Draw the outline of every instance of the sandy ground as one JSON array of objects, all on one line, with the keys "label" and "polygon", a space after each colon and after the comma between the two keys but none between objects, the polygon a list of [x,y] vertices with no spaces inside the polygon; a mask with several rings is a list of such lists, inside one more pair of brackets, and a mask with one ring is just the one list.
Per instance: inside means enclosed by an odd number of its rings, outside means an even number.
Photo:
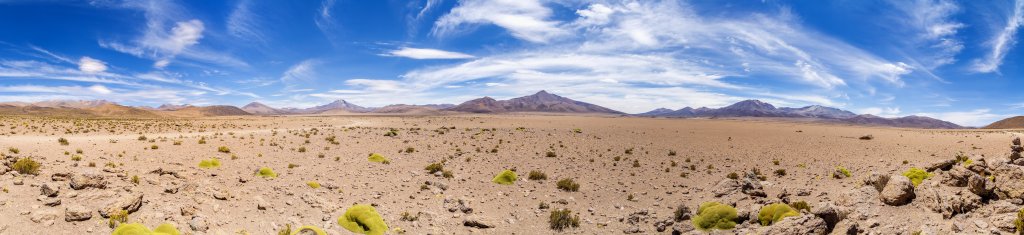
[{"label": "sandy ground", "polygon": [[[924,167],[937,160],[951,159],[958,151],[981,158],[1005,158],[1013,131],[895,129],[763,120],[722,120],[518,115],[498,116],[463,116],[425,117],[365,116],[295,117],[261,117],[160,120],[84,120],[0,117],[0,146],[8,157],[31,157],[42,164],[39,175],[19,175],[12,171],[0,176],[0,234],[109,234],[108,220],[95,213],[113,201],[142,194],[142,205],[127,219],[153,227],[167,221],[189,234],[273,234],[286,224],[320,226],[330,234],[350,234],[335,222],[352,204],[374,204],[394,233],[403,230],[410,234],[620,234],[635,227],[644,233],[658,233],[653,223],[670,218],[677,207],[684,206],[695,212],[700,203],[713,200],[735,205],[742,210],[760,202],[772,201],[784,190],[790,194],[789,201],[807,201],[810,205],[837,200],[841,193],[863,186],[862,179],[872,172],[896,175],[910,167]],[[910,234],[932,226],[939,235],[958,222],[913,204],[906,206],[878,205],[861,230]],[[755,168],[767,177],[761,182],[768,199],[755,200],[712,195],[713,188],[730,173],[743,173]],[[559,232],[548,228],[549,211],[565,208],[580,216],[580,226]],[[106,188],[71,189],[67,181],[55,181],[54,175],[102,175]],[[512,186],[491,183],[495,173],[512,168],[521,176]],[[423,167],[442,160],[455,177],[445,178],[427,173]],[[91,212],[92,219],[67,222],[65,211],[72,208]],[[581,185],[576,193],[556,189],[556,180],[571,178]],[[280,176],[266,180],[253,174],[261,167],[271,167]],[[849,169],[853,176],[838,180],[831,176],[838,165]],[[199,169],[200,160],[220,158],[220,168]],[[450,202],[462,199],[471,212],[449,211]],[[391,161],[389,165],[367,161],[369,153],[380,153]],[[60,189],[55,197],[40,196],[43,183]],[[527,171],[544,171],[548,180],[527,180]],[[463,226],[468,218],[494,227],[485,229]],[[416,221],[402,220],[403,211],[419,217]],[[313,180],[325,186],[315,189],[306,185]],[[220,146],[229,147],[230,153],[217,152]],[[60,137],[68,139],[68,146],[57,143]],[[858,137],[870,134],[874,139],[861,141]],[[779,169],[787,171],[783,177],[772,173]],[[393,127],[399,135],[384,136]],[[158,169],[178,175],[151,173]],[[334,135],[337,145],[325,139]],[[974,217],[962,217],[971,225]],[[988,234],[995,229],[977,229]]]}]

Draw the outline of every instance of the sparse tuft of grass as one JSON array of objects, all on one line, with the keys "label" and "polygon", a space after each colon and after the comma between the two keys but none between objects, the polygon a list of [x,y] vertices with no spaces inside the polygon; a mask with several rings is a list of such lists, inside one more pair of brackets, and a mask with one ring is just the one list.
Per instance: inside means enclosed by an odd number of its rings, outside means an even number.
[{"label": "sparse tuft of grass", "polygon": [[547,151],[545,156],[551,158],[557,157],[557,154],[555,152],[549,151]]},{"label": "sparse tuft of grass", "polygon": [[569,228],[579,227],[579,215],[573,215],[571,210],[567,209],[557,209],[552,211],[551,212],[549,218],[549,227],[554,230],[559,231]]},{"label": "sparse tuft of grass", "polygon": [[221,146],[217,148],[218,152],[225,153],[230,153],[231,151],[228,147],[224,146]]},{"label": "sparse tuft of grass", "polygon": [[12,166],[13,169],[19,173],[24,174],[38,175],[41,165],[37,162],[30,158],[26,157],[25,158],[21,158],[16,161]]},{"label": "sparse tuft of grass", "polygon": [[547,178],[546,174],[540,171],[535,170],[528,172],[528,179],[531,180],[546,180]]},{"label": "sparse tuft of grass", "polygon": [[65,146],[69,145],[69,141],[65,138],[61,137],[58,139],[58,143],[63,146]]},{"label": "sparse tuft of grass", "polygon": [[425,167],[425,171],[426,169],[429,173],[433,174],[440,171],[443,171],[443,164],[441,163],[432,163]]},{"label": "sparse tuft of grass", "polygon": [[580,186],[578,183],[574,182],[574,180],[570,178],[564,178],[566,179],[559,180],[556,184],[557,188],[568,192],[577,192]]},{"label": "sparse tuft of grass", "polygon": [[735,180],[739,178],[739,176],[736,172],[732,172],[727,175],[727,178]]}]

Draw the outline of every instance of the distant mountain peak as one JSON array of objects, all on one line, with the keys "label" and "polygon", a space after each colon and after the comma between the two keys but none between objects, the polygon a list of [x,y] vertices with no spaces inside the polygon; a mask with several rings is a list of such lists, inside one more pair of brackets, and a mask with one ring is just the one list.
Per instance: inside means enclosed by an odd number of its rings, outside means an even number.
[{"label": "distant mountain peak", "polygon": [[621,114],[621,112],[585,102],[581,102],[549,93],[546,91],[542,90],[531,95],[504,100],[496,100],[490,97],[484,97],[468,101],[451,108],[449,110],[455,111],[481,113],[520,112],[541,112],[564,113],[598,113]]},{"label": "distant mountain peak", "polygon": [[867,114],[856,114],[852,112],[836,108],[819,105],[811,105],[800,108],[776,107],[768,103],[754,99],[740,101],[728,106],[716,109],[703,107],[695,109],[689,107],[669,112],[660,109],[638,114],[638,116],[665,117],[764,117],[791,118],[812,118],[828,120],[846,123],[900,127],[925,128],[963,128],[955,124],[929,117],[913,116],[915,115],[897,118],[885,118]]}]

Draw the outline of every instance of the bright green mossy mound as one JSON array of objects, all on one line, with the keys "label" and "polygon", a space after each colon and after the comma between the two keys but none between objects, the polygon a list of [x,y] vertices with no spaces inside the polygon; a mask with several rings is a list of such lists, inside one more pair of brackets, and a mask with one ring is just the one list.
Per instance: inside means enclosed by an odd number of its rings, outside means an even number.
[{"label": "bright green mossy mound", "polygon": [[369,161],[372,162],[388,164],[391,162],[386,158],[379,154],[375,153],[371,153],[368,158]]},{"label": "bright green mossy mound", "polygon": [[358,204],[349,208],[342,217],[338,218],[338,224],[344,228],[354,233],[360,234],[377,235],[382,235],[388,231],[388,227],[382,218],[375,209],[374,207],[364,204]]},{"label": "bright green mossy mound", "polygon": [[206,169],[216,168],[221,166],[221,162],[217,159],[216,158],[212,158],[207,160],[203,160],[198,164],[199,168]]},{"label": "bright green mossy mound", "polygon": [[510,170],[505,170],[495,176],[492,180],[492,182],[499,184],[506,185],[512,185],[516,181],[518,177],[515,172],[514,172]]},{"label": "bright green mossy mound", "polygon": [[259,176],[270,179],[271,178],[275,178],[279,175],[270,168],[266,167],[261,167],[256,173],[257,176]]},{"label": "bright green mossy mound", "polygon": [[762,207],[758,215],[758,219],[762,226],[767,226],[776,223],[786,217],[794,216],[798,216],[801,214],[799,212],[788,205],[780,203],[775,203],[777,204],[772,204]]},{"label": "bright green mossy mound", "polygon": [[308,232],[312,232],[317,235],[326,235],[326,233],[321,229],[317,227],[313,226],[303,226],[296,229],[293,233],[292,231],[291,235],[301,235],[308,234]]},{"label": "bright green mossy mound", "polygon": [[697,212],[697,215],[692,218],[693,225],[697,228],[705,231],[713,229],[718,229],[725,230],[734,228],[736,224],[735,221],[737,217],[737,210],[733,207],[715,202],[706,202],[701,204]]},{"label": "bright green mossy mound", "polygon": [[112,235],[180,235],[180,232],[172,225],[168,223],[161,224],[153,230],[148,229],[145,225],[138,223],[129,223],[125,224],[122,224],[115,229],[112,233]]},{"label": "bright green mossy mound", "polygon": [[910,179],[912,183],[915,187],[920,184],[923,180],[930,178],[932,175],[926,171],[918,168],[910,168],[910,169],[903,173],[902,175]]}]

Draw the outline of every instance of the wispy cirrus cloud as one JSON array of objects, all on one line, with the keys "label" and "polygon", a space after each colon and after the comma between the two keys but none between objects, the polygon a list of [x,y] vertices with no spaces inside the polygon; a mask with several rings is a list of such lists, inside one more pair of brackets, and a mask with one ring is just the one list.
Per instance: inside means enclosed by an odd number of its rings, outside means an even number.
[{"label": "wispy cirrus cloud", "polygon": [[975,60],[972,69],[977,72],[986,73],[997,72],[1009,50],[1015,46],[1018,29],[1024,24],[1024,0],[1016,0],[1010,9],[1011,11],[1006,18],[1005,24],[987,43],[991,50],[982,58]]},{"label": "wispy cirrus cloud", "polygon": [[482,24],[493,24],[508,30],[513,36],[527,41],[539,43],[546,43],[557,37],[566,36],[569,32],[560,27],[558,21],[548,19],[553,15],[552,10],[544,6],[544,2],[539,0],[500,0],[496,1],[476,0],[460,1],[460,4],[436,21],[432,33],[439,36],[446,36],[458,32],[462,26],[470,26]]},{"label": "wispy cirrus cloud", "polygon": [[458,52],[454,52],[435,49],[421,48],[402,47],[397,49],[389,51],[381,55],[386,56],[403,57],[415,59],[463,59],[476,58],[471,55]]},{"label": "wispy cirrus cloud", "polygon": [[285,71],[280,78],[280,81],[286,84],[292,84],[296,82],[304,81],[308,81],[315,78],[316,73],[315,68],[321,62],[315,59],[307,59],[295,64]]}]

